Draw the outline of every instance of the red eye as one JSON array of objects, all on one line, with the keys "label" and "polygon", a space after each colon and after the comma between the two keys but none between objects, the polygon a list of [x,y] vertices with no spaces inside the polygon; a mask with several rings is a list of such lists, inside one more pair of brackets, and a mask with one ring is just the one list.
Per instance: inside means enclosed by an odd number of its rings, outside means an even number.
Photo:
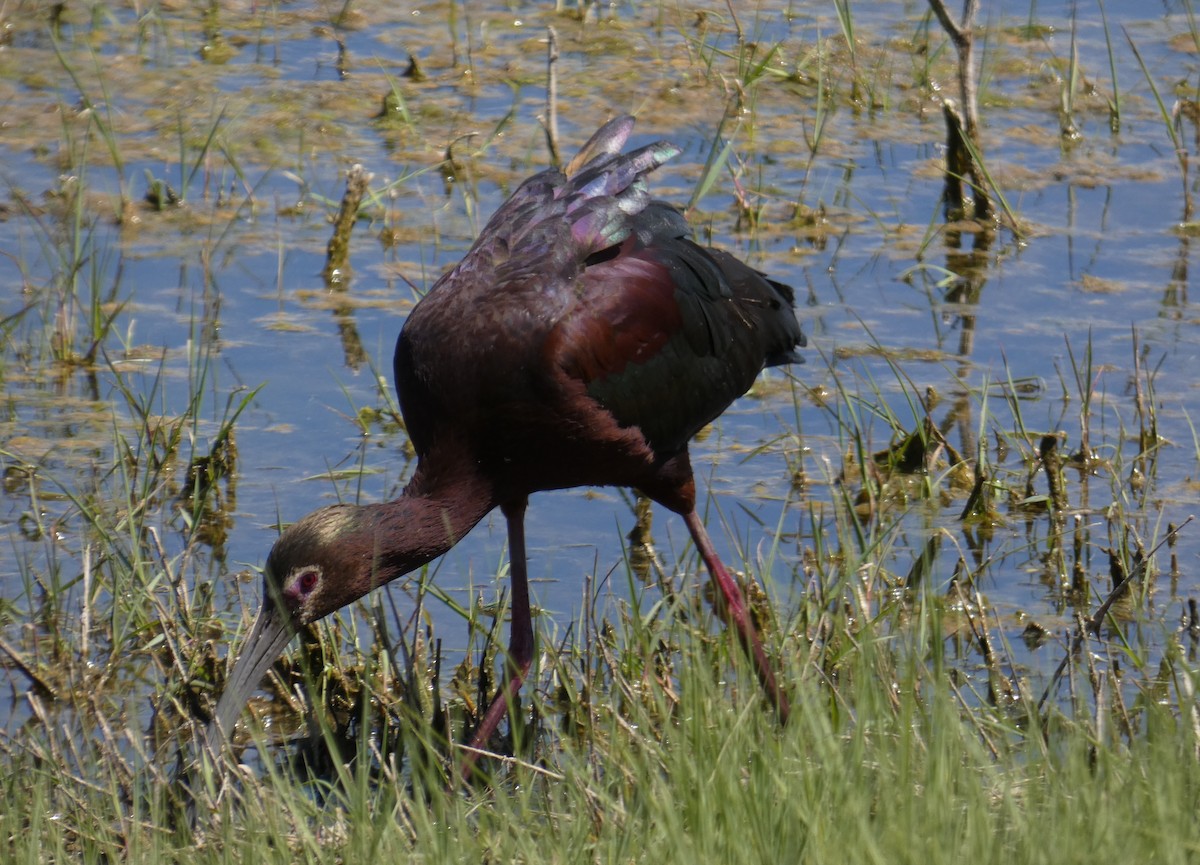
[{"label": "red eye", "polygon": [[317,584],[318,580],[318,573],[312,569],[301,574],[297,582],[298,589],[302,595],[307,595],[313,591]]},{"label": "red eye", "polygon": [[282,601],[287,608],[293,612],[304,606],[317,587],[321,577],[321,570],[315,566],[299,570],[290,578],[282,589]]}]

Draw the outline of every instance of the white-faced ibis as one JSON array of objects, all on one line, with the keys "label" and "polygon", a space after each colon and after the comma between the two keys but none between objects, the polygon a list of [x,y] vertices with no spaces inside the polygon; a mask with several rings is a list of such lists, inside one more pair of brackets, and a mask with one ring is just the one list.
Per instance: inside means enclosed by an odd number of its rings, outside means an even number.
[{"label": "white-faced ibis", "polygon": [[534,650],[523,521],[529,494],[590,484],[631,486],[682,516],[718,590],[717,606],[750,654],[760,680],[784,720],[789,708],[733,576],[723,566],[697,513],[687,442],[749,388],[764,366],[795,362],[804,338],[792,308],[793,292],[724,252],[695,244],[681,212],[649,197],[646,175],[680,151],[663,141],[621,154],[634,120],[621,116],[600,128],[564,172],[550,169],[527,179],[493,216],[461,263],[439,280],[408,316],[395,346],[394,371],[400,406],[418,461],[411,479],[397,500],[364,506],[336,505],[317,510],[284,530],[265,561],[263,605],[230,675],[207,733],[208,745],[215,750],[265,673],[300,626],[318,620],[445,553],[498,505],[507,520],[511,566],[511,628],[506,679],[475,734],[474,745],[486,746],[530,667]]}]

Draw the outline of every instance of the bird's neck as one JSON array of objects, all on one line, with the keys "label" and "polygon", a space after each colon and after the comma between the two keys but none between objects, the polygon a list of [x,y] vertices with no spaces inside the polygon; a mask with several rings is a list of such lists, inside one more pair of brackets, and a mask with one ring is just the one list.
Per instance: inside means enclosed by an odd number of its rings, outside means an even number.
[{"label": "bird's neck", "polygon": [[371,563],[369,578],[373,588],[416,569],[442,555],[461,540],[497,503],[490,485],[470,470],[471,464],[441,468],[423,460],[400,497],[390,502],[365,506],[360,515],[356,543],[367,547],[356,552]]}]

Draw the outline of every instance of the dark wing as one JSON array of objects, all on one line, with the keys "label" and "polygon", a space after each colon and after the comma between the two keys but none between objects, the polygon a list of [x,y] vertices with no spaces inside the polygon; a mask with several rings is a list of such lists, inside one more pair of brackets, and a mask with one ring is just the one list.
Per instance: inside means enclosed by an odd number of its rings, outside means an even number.
[{"label": "dark wing", "polygon": [[793,350],[805,341],[792,309],[793,295],[790,287],[770,280],[725,252],[701,247],[688,239],[684,217],[668,205],[655,201],[639,213],[628,215],[629,236],[620,245],[593,256],[580,279],[580,303],[558,325],[547,347],[566,374],[585,383],[587,393],[625,427],[638,427],[656,452],[665,457],[683,449],[694,434],[724,411],[732,401],[746,392],[764,366],[799,361]]},{"label": "dark wing", "polygon": [[493,215],[465,257],[436,283],[409,315],[398,339],[394,359],[397,390],[408,430],[418,454],[426,452],[442,422],[462,429],[498,416],[497,407],[513,407],[536,397],[527,376],[540,358],[538,348],[556,321],[576,303],[579,280],[590,257],[622,244],[633,229],[629,216],[644,211],[650,200],[644,175],[678,153],[675,146],[661,141],[621,155],[620,151],[633,128],[633,118],[619,117],[600,128],[568,168],[569,176],[554,169],[529,177]]},{"label": "dark wing", "polygon": [[[395,362],[397,389],[410,436],[419,455],[425,452],[441,430],[494,440],[489,428],[507,424],[515,435],[550,416],[583,429],[605,424],[592,408],[597,405],[622,428],[636,428],[661,457],[684,449],[689,438],[747,390],[764,364],[790,362],[803,338],[791,308],[791,289],[770,281],[731,256],[693,244],[685,218],[671,206],[650,200],[645,175],[679,152],[664,141],[620,154],[634,121],[620,117],[602,127],[568,168],[569,174],[549,170],[529,178],[493,216],[465,258],[436,284],[409,316],[397,343]],[[548,401],[565,376],[569,404],[552,410]]]}]

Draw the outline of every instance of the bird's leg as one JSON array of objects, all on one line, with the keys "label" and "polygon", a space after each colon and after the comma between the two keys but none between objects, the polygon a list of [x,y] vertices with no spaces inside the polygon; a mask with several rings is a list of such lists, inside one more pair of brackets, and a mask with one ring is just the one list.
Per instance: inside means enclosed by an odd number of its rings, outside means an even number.
[{"label": "bird's leg", "polygon": [[773,701],[782,722],[786,724],[790,711],[788,699],[778,685],[774,670],[766,655],[749,613],[744,596],[736,581],[719,559],[706,530],[695,509],[683,515],[685,522],[719,592],[720,597],[715,599],[717,611],[728,624],[735,629],[743,646],[755,664],[761,684]]},{"label": "bird's leg", "polygon": [[509,645],[507,651],[507,670],[505,682],[494,698],[472,740],[470,748],[463,760],[461,767],[463,781],[469,779],[480,750],[484,749],[510,706],[516,706],[519,690],[532,663],[534,643],[528,584],[524,528],[524,515],[528,500],[523,498],[517,502],[503,504],[501,508],[507,520],[510,562],[511,597],[510,606],[511,625]]}]

